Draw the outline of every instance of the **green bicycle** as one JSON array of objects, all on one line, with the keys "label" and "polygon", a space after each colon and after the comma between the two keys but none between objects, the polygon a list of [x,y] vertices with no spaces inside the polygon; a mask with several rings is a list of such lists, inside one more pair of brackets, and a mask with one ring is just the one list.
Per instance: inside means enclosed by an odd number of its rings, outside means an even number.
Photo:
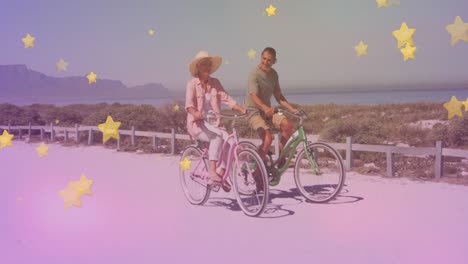
[{"label": "green bicycle", "polygon": [[[295,155],[298,146],[302,144],[303,148],[299,152],[296,157],[294,167],[294,173],[295,183],[300,193],[309,201],[319,203],[325,203],[335,198],[340,192],[344,185],[345,177],[345,171],[342,159],[339,153],[332,147],[325,143],[319,142],[313,143],[307,141],[306,135],[303,126],[303,122],[307,117],[306,113],[302,110],[297,114],[276,108],[275,111],[281,114],[285,113],[299,119],[299,127],[292,135],[282,150],[279,154],[277,159],[273,161],[272,152],[268,153],[269,160],[271,165],[267,166],[269,174],[269,185],[274,186],[278,185],[284,172],[289,168],[289,165]],[[284,158],[286,156],[286,162],[280,168],[276,168],[278,162]]]}]

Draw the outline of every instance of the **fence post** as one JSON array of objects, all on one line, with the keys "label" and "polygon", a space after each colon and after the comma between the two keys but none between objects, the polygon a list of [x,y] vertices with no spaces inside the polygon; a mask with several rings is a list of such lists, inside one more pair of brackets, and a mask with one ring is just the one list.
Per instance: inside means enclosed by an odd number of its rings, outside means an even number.
[{"label": "fence post", "polygon": [[40,130],[41,135],[40,136],[42,142],[44,139],[44,129],[42,126]]},{"label": "fence post", "polygon": [[51,140],[53,143],[54,140],[54,136],[55,138],[54,133],[54,127],[53,122],[50,123],[51,131]]},{"label": "fence post", "polygon": [[153,150],[156,150],[157,148],[158,143],[157,145],[157,143],[158,139],[156,135],[154,135],[152,139],[154,140],[152,140]]},{"label": "fence post", "polygon": [[134,146],[135,144],[135,128],[136,127],[132,126],[131,139],[131,145]]},{"label": "fence post", "polygon": [[122,135],[121,134],[119,130],[118,133],[119,136],[117,140],[117,150],[120,150],[120,144]]},{"label": "fence post", "polygon": [[64,142],[67,143],[68,141],[68,130],[65,130],[64,133],[65,133],[64,136]]},{"label": "fence post", "polygon": [[22,137],[22,132],[21,128],[18,129],[19,136],[18,136],[20,140]]},{"label": "fence post", "polygon": [[387,169],[387,175],[388,177],[392,177],[396,174],[394,174],[395,170],[394,163],[394,154],[391,147],[388,147],[386,151],[386,155]]},{"label": "fence post", "polygon": [[31,122],[29,122],[28,136],[30,140],[31,137],[31,133],[32,127],[31,126]]},{"label": "fence post", "polygon": [[9,135],[11,132],[11,125],[9,121],[8,123],[8,128],[7,131]]},{"label": "fence post", "polygon": [[92,128],[89,128],[88,144],[89,145],[93,144],[92,143],[93,138],[92,137]]},{"label": "fence post", "polygon": [[436,141],[435,160],[435,177],[436,179],[440,179],[443,175],[443,162],[444,160],[442,154],[442,141]]},{"label": "fence post", "polygon": [[174,155],[175,153],[175,129],[173,128],[171,128],[171,155]]},{"label": "fence post", "polygon": [[80,137],[79,132],[78,124],[75,124],[76,138],[76,142],[79,146],[80,141]]},{"label": "fence post", "polygon": [[347,170],[350,170],[352,167],[352,137],[346,137],[346,155],[345,166]]},{"label": "fence post", "polygon": [[274,148],[274,158],[275,160],[279,158],[280,152],[279,144],[280,140],[279,142],[280,134],[278,133],[277,132],[274,136],[274,142],[273,140]]}]

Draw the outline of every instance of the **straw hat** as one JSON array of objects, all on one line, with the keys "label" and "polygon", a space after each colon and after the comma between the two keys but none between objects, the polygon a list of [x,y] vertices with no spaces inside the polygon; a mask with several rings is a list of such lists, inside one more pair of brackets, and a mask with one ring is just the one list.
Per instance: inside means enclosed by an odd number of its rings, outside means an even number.
[{"label": "straw hat", "polygon": [[189,65],[189,70],[192,76],[194,77],[198,74],[197,65],[201,60],[208,58],[212,61],[212,65],[210,74],[214,73],[221,65],[222,63],[222,58],[218,56],[213,55],[209,55],[208,52],[204,51],[199,51],[195,57]]}]

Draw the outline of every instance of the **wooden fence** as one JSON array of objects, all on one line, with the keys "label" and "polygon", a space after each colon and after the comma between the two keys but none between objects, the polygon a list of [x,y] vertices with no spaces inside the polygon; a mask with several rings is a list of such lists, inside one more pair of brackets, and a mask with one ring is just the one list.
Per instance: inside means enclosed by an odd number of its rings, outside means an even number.
[{"label": "wooden fence", "polygon": [[[355,151],[385,153],[387,163],[386,174],[391,177],[395,175],[395,165],[394,167],[395,154],[401,154],[409,156],[426,156],[428,155],[435,156],[435,177],[439,178],[443,176],[443,171],[444,157],[456,157],[468,159],[468,150],[442,148],[442,141],[437,141],[434,147],[402,147],[387,145],[352,144],[352,137],[346,137],[346,143],[335,143],[325,142],[338,150],[344,150],[346,159],[343,159],[347,170],[352,169],[353,153]],[[20,126],[0,125],[0,130],[7,130],[9,134],[13,130],[17,130],[19,139],[23,136],[23,131],[27,130],[30,138],[32,130],[40,130],[41,134],[41,140],[45,140],[46,132],[52,142],[58,134],[63,134],[65,143],[69,142],[69,133],[75,134],[77,143],[79,143],[80,133],[88,133],[88,145],[93,145],[93,132],[101,132],[96,126],[79,126],[77,123],[74,128],[66,127],[58,127],[51,123],[50,126],[33,126],[30,124],[27,126]],[[146,131],[135,131],[133,126],[131,130],[119,130],[119,136],[128,135],[131,139],[131,146],[135,145],[135,137],[148,137],[152,138],[153,149],[156,149],[160,144],[159,139],[169,139],[171,147],[171,154],[175,155],[176,149],[175,144],[176,140],[190,140],[189,136],[184,134],[176,134],[172,127],[171,133],[165,133]],[[279,134],[275,134],[273,144],[275,156],[279,151]],[[249,141],[257,145],[261,144],[261,139],[248,139],[244,138],[240,140]],[[117,148],[120,149],[120,138],[117,142]]]}]

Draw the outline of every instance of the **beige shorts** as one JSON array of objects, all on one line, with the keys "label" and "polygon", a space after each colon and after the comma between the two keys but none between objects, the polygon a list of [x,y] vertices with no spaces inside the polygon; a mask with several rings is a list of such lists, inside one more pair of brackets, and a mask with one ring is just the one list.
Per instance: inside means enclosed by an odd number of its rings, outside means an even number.
[{"label": "beige shorts", "polygon": [[281,124],[282,120],[286,118],[283,114],[274,113],[272,117],[273,118],[267,118],[263,115],[259,114],[255,114],[248,118],[248,122],[251,127],[255,130],[259,128],[264,128],[265,130],[269,129],[273,126],[279,129]]}]

